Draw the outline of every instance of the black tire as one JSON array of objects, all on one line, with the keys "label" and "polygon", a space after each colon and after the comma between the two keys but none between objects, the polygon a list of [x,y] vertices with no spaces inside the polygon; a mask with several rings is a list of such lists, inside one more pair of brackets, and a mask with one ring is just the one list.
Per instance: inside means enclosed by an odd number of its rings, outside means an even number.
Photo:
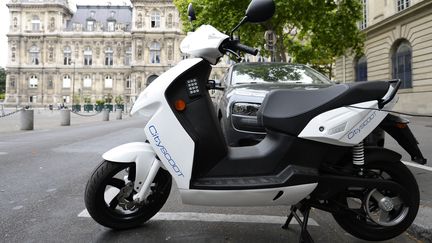
[{"label": "black tire", "polygon": [[[408,168],[402,162],[373,162],[366,165],[367,170],[377,170],[384,171],[386,174],[391,176],[391,180],[397,182],[409,192],[409,198],[403,201],[404,207],[408,207],[408,212],[403,220],[397,224],[392,226],[384,226],[376,224],[372,220],[360,217],[359,215],[351,212],[337,213],[333,213],[333,216],[336,221],[345,231],[358,238],[370,241],[381,241],[391,239],[403,233],[413,222],[417,214],[419,206],[419,189],[416,180]],[[345,195],[339,195],[338,200],[340,204],[348,205],[347,200]],[[362,207],[361,211],[365,212],[364,208]]]},{"label": "black tire", "polygon": [[[128,173],[129,180],[135,181],[135,163],[115,163],[107,161],[103,161],[94,171],[86,186],[85,193],[85,204],[88,211],[92,218],[101,225],[114,229],[129,229],[139,226],[154,216],[162,207],[168,198],[171,189],[172,179],[170,174],[165,170],[161,168],[158,172],[153,182],[155,183],[152,188],[153,194],[147,197],[148,203],[132,211],[122,210],[114,197],[110,203],[105,201],[105,191],[108,186],[120,189],[125,186],[124,181],[114,177],[120,173]],[[127,167],[130,170],[126,171]],[[133,194],[137,192],[135,190]]]}]

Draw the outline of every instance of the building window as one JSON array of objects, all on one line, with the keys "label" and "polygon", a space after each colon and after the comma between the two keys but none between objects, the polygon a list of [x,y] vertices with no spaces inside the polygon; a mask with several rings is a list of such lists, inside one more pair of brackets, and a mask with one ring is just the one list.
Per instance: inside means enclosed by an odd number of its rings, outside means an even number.
[{"label": "building window", "polygon": [[85,75],[84,78],[83,83],[83,87],[86,88],[91,88],[92,86],[92,80],[90,75]]},{"label": "building window", "polygon": [[94,31],[94,21],[90,20],[88,20],[87,23],[86,30],[89,31]]},{"label": "building window", "polygon": [[132,49],[131,47],[127,47],[125,54],[124,64],[127,66],[130,66],[131,65],[132,57]]},{"label": "building window", "polygon": [[63,88],[70,88],[71,86],[71,79],[69,75],[65,75],[63,78]]},{"label": "building window", "polygon": [[181,56],[182,60],[185,60],[189,58],[189,55],[184,53],[182,53]]},{"label": "building window", "polygon": [[113,21],[109,21],[107,24],[107,28],[108,26],[107,30],[110,32],[114,32],[115,30],[115,23],[117,22]]},{"label": "building window", "polygon": [[37,103],[37,96],[29,96],[29,103]]},{"label": "building window", "polygon": [[361,56],[363,57],[358,58],[356,62],[355,69],[356,80],[354,81],[367,81],[367,60],[366,56]]},{"label": "building window", "polygon": [[113,49],[110,47],[108,47],[105,52],[105,65],[108,66],[112,66],[113,64]]},{"label": "building window", "polygon": [[108,89],[111,89],[113,86],[113,80],[111,76],[109,75],[108,74],[105,78],[104,87]]},{"label": "building window", "polygon": [[86,47],[84,51],[84,65],[87,66],[91,66],[92,64],[92,49],[90,47]]},{"label": "building window", "polygon": [[367,1],[368,0],[362,0],[362,19],[359,23],[359,28],[362,30],[366,28],[367,28],[368,11],[367,6],[368,6]]},{"label": "building window", "polygon": [[131,76],[130,75],[126,77],[125,81],[125,85],[126,89],[131,89]]},{"label": "building window", "polygon": [[31,20],[32,26],[32,30],[33,32],[37,32],[41,30],[40,29],[41,22],[39,18],[39,16],[35,15],[32,18],[32,22]]},{"label": "building window", "polygon": [[158,78],[158,76],[156,75],[152,75],[148,77],[147,82],[147,86],[151,84],[154,80]]},{"label": "building window", "polygon": [[152,12],[151,15],[151,28],[160,28],[160,18],[161,20],[160,13],[158,12]]},{"label": "building window", "polygon": [[37,88],[38,86],[38,77],[35,75],[31,75],[29,81],[29,88]]},{"label": "building window", "polygon": [[160,63],[160,59],[161,49],[160,44],[157,42],[152,42],[150,46],[150,63]]},{"label": "building window", "polygon": [[34,65],[39,65],[40,61],[40,51],[38,47],[34,46],[33,45],[30,49],[30,63]]},{"label": "building window", "polygon": [[412,50],[409,41],[402,41],[397,45],[393,48],[392,59],[392,79],[399,79],[402,81],[401,88],[412,88]]},{"label": "building window", "polygon": [[398,12],[404,10],[409,7],[410,7],[410,0],[396,0],[397,10]]},{"label": "building window", "polygon": [[71,65],[72,63],[72,52],[70,47],[68,46],[67,45],[64,49],[64,65]]},{"label": "building window", "polygon": [[167,21],[167,25],[166,23],[167,27],[168,28],[172,28],[173,26],[173,15],[172,14],[168,14]]}]

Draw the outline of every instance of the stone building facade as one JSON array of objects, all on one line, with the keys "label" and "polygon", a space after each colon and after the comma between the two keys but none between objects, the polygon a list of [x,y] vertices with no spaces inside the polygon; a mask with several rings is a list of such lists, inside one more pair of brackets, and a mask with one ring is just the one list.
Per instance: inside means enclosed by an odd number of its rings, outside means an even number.
[{"label": "stone building facade", "polygon": [[362,0],[364,9],[363,13],[364,19],[360,25],[366,36],[364,56],[358,57],[346,55],[337,59],[336,66],[336,79],[344,82],[355,81],[401,79],[402,86],[399,92],[399,100],[396,109],[401,111],[423,113],[432,113],[432,0]]},{"label": "stone building facade", "polygon": [[[133,102],[142,90],[157,77],[181,60],[188,57],[180,53],[180,43],[183,38],[179,14],[171,0],[132,0],[132,6],[77,6],[74,12],[68,0],[9,0],[7,5],[10,13],[10,29],[8,35],[8,56],[6,90],[6,104],[42,106],[63,103],[70,104],[74,101],[83,102],[85,98],[94,102],[110,94],[115,97],[121,95],[126,102]],[[212,76],[221,77],[226,65],[219,65]]]}]

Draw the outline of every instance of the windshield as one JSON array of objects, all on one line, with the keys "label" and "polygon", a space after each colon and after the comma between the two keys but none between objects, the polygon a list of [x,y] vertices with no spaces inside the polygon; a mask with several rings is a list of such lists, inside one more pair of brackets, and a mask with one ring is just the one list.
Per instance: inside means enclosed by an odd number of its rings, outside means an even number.
[{"label": "windshield", "polygon": [[331,81],[327,77],[311,68],[303,65],[290,64],[286,63],[256,63],[252,64],[248,63],[240,64],[233,67],[231,85],[258,83],[268,83],[291,84],[311,84],[315,85],[326,84],[331,84]]}]

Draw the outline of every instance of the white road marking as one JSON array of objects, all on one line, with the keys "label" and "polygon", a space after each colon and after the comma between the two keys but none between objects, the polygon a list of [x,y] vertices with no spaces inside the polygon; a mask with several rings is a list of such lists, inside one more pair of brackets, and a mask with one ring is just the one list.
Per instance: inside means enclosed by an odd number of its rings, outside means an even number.
[{"label": "white road marking", "polygon": [[432,167],[427,166],[418,164],[416,163],[404,161],[402,161],[405,165],[421,169],[425,170],[430,171],[432,172]]},{"label": "white road marking", "polygon": [[[251,215],[229,214],[200,213],[194,212],[159,212],[150,220],[161,221],[188,221],[211,222],[220,222],[243,223],[248,223],[271,224],[282,224],[286,221],[286,217],[277,216],[261,215]],[[85,208],[77,217],[90,217],[89,212]],[[310,218],[308,222],[308,226],[319,226],[315,220]],[[291,224],[297,224],[296,220],[292,219]]]},{"label": "white road marking", "polygon": [[7,155],[9,153],[5,152],[0,152],[0,155]]}]

